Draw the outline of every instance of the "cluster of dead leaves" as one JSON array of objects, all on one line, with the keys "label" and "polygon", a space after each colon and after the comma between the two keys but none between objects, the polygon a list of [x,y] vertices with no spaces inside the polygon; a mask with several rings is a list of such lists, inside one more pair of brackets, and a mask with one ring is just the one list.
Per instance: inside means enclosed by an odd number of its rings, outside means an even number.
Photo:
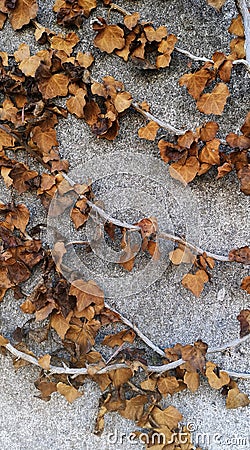
[{"label": "cluster of dead leaves", "polygon": [[110,54],[114,53],[127,62],[129,58],[142,69],[158,69],[168,67],[171,60],[171,55],[174,49],[177,39],[174,34],[168,34],[166,27],[161,26],[155,30],[151,22],[139,22],[140,14],[137,12],[125,16],[122,24],[113,25],[107,23],[105,19],[101,17],[93,24],[93,28],[97,33],[93,44],[101,50]]},{"label": "cluster of dead leaves", "polygon": [[249,112],[241,129],[242,135],[238,135],[234,133],[229,133],[226,138],[226,142],[231,150],[229,152],[220,150],[221,145],[221,141],[216,137],[219,127],[217,123],[212,121],[198,128],[196,132],[188,131],[183,135],[177,138],[175,142],[169,142],[162,138],[158,144],[161,157],[164,162],[171,164],[169,170],[172,177],[179,180],[184,183],[190,183],[197,175],[200,176],[207,172],[214,166],[218,166],[218,171],[217,178],[221,178],[231,171],[235,170],[239,179],[241,191],[247,195],[250,195],[250,160],[248,150],[250,146],[250,130],[249,126],[250,114]]},{"label": "cluster of dead leaves", "polygon": [[[80,28],[83,22],[83,18],[88,18],[91,13],[97,6],[97,0],[55,0],[53,10],[57,15],[57,23],[66,27],[70,28],[75,27]],[[103,4],[107,7],[111,2],[111,0],[102,0]]]},{"label": "cluster of dead leaves", "polygon": [[[229,83],[230,79],[234,60],[245,58],[244,37],[244,29],[241,16],[240,15],[233,19],[228,31],[238,36],[230,42],[230,53],[227,57],[224,53],[217,51],[213,54],[212,58],[213,62],[207,62],[198,70],[192,73],[185,74],[179,79],[179,83],[181,86],[185,85],[189,93],[196,101],[196,105],[199,111],[205,114],[221,115],[223,111],[230,93],[226,83]],[[213,88],[211,91],[207,92],[207,88],[219,79],[219,82]],[[203,93],[205,89],[207,93]]]},{"label": "cluster of dead leaves", "polygon": [[0,203],[0,215],[2,220],[0,222],[0,275],[0,300],[2,300],[6,292],[10,288],[12,288],[17,298],[23,297],[18,285],[30,278],[32,269],[43,259],[43,252],[40,240],[34,240],[26,235],[26,227],[29,221],[29,212],[26,206],[23,204],[14,205],[13,203],[7,204]]}]

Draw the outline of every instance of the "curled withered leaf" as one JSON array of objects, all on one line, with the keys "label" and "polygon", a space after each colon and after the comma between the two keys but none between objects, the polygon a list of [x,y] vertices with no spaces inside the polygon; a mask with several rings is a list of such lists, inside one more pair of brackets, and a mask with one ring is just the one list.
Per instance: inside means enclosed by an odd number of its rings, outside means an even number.
[{"label": "curled withered leaf", "polygon": [[[241,313],[237,316],[237,319],[240,323],[240,337],[243,337],[249,334],[250,332],[250,311],[249,309],[245,309],[239,312]],[[246,280],[246,284],[248,283]],[[243,282],[245,282],[244,279]],[[250,278],[250,277],[246,277],[249,278]]]},{"label": "curled withered leaf", "polygon": [[250,137],[250,113],[249,111],[246,117],[245,121],[241,128],[241,131],[245,136]]},{"label": "curled withered leaf", "polygon": [[155,423],[160,427],[167,427],[171,430],[175,429],[177,428],[179,423],[183,418],[182,414],[173,406],[168,406],[167,408],[163,409],[155,405],[150,414],[150,418],[154,419],[153,420],[153,423]]},{"label": "curled withered leaf", "polygon": [[217,179],[221,178],[232,171],[233,169],[233,165],[231,163],[225,162],[223,165],[218,167],[217,170],[218,170]]},{"label": "curled withered leaf", "polygon": [[206,376],[211,387],[215,389],[220,389],[224,386],[229,384],[230,382],[230,378],[227,372],[221,371],[217,368],[216,364],[212,362],[208,361],[206,364]]},{"label": "curled withered leaf", "polygon": [[161,377],[159,378],[157,383],[157,387],[160,393],[164,396],[165,396],[168,394],[172,395],[175,393],[179,392],[180,388],[178,380],[173,376],[168,376],[166,377]]},{"label": "curled withered leaf", "polygon": [[169,253],[169,258],[174,265],[178,265],[183,263],[190,264],[190,263],[193,264],[196,258],[196,257],[191,251],[188,247],[179,247],[181,248],[177,248]]},{"label": "curled withered leaf", "polygon": [[132,30],[137,24],[139,20],[140,16],[141,15],[137,12],[135,12],[135,13],[124,16],[124,25],[130,30]]},{"label": "curled withered leaf", "polygon": [[18,48],[18,50],[14,52],[14,55],[15,61],[19,63],[20,62],[30,57],[30,50],[29,45],[25,43],[21,43]]},{"label": "curled withered leaf", "polygon": [[213,121],[209,121],[211,122],[208,122],[199,129],[200,137],[201,140],[206,142],[214,139],[219,129],[219,125],[215,122]]},{"label": "curled withered leaf", "polygon": [[243,247],[231,250],[229,253],[229,260],[232,261],[236,261],[236,262],[249,265],[250,263],[250,249],[247,245]]},{"label": "curled withered leaf", "polygon": [[184,381],[190,391],[194,393],[195,392],[197,391],[200,385],[200,376],[198,372],[194,371],[188,372],[190,371],[186,371],[184,377]]},{"label": "curled withered leaf", "polygon": [[241,15],[239,14],[238,16],[232,19],[230,26],[228,29],[228,32],[237,36],[240,37],[244,38],[244,36],[245,36],[243,23]]},{"label": "curled withered leaf", "polygon": [[50,366],[51,356],[47,354],[48,355],[45,355],[39,358],[38,361],[39,365],[45,370],[49,370],[50,368]]},{"label": "curled withered leaf", "polygon": [[18,0],[14,8],[10,10],[9,16],[10,22],[14,30],[20,29],[21,28],[25,25],[27,25],[30,21],[36,17],[38,10],[38,5],[36,0]]},{"label": "curled withered leaf", "polygon": [[137,224],[141,229],[141,233],[143,238],[149,237],[156,234],[158,230],[158,227],[157,220],[155,217],[151,217],[149,218],[145,218],[138,222]]},{"label": "curled withered leaf", "polygon": [[230,44],[230,48],[232,55],[233,58],[236,59],[241,59],[245,58],[246,53],[245,52],[245,39],[238,37],[236,38],[231,40]]},{"label": "curled withered leaf", "polygon": [[242,192],[246,195],[250,195],[250,164],[248,164],[238,171],[237,174],[240,181],[240,188]]},{"label": "curled withered leaf", "polygon": [[220,148],[220,140],[216,138],[212,140],[206,143],[206,144],[202,149],[199,155],[199,158],[200,162],[209,164],[210,165],[219,165],[220,163],[219,146]]},{"label": "curled withered leaf", "polygon": [[241,286],[241,287],[243,290],[247,290],[245,291],[250,294],[250,276],[245,277],[242,281]]},{"label": "curled withered leaf", "polygon": [[197,108],[202,112],[206,114],[210,114],[221,115],[224,109],[227,99],[230,94],[229,90],[226,84],[222,83],[218,83],[215,87],[211,93],[203,94],[199,100],[197,102]]},{"label": "curled withered leaf", "polygon": [[86,103],[85,97],[87,93],[85,89],[79,88],[76,92],[74,96],[70,97],[67,101],[67,108],[70,113],[74,114],[79,118],[83,118],[84,114],[83,110]]},{"label": "curled withered leaf", "polygon": [[0,346],[4,347],[9,343],[8,339],[7,339],[1,335],[0,336]]},{"label": "curled withered leaf", "polygon": [[105,337],[102,342],[103,345],[107,345],[111,347],[120,346],[125,342],[133,343],[136,336],[136,334],[131,330],[124,330],[120,332],[118,332],[118,333],[105,336]]},{"label": "curled withered leaf", "polygon": [[129,108],[133,100],[133,99],[130,93],[128,92],[120,92],[122,93],[118,93],[116,97],[115,96],[114,105],[115,107],[119,114],[120,113],[124,111]]},{"label": "curled withered leaf", "polygon": [[250,403],[250,401],[247,395],[241,392],[237,386],[235,388],[229,389],[226,401],[226,408],[229,409],[235,409],[235,408],[248,406]]}]

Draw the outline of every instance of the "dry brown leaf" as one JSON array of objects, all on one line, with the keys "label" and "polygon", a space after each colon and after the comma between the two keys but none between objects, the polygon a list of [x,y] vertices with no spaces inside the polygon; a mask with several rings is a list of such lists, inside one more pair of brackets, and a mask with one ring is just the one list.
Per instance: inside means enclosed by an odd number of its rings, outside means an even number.
[{"label": "dry brown leaf", "polygon": [[30,21],[36,17],[38,10],[37,0],[18,0],[15,8],[10,12],[9,16],[10,22],[14,30],[20,29],[21,28],[25,25],[29,23]]},{"label": "dry brown leaf", "polygon": [[135,13],[124,16],[124,23],[126,27],[130,30],[132,30],[137,24],[139,20],[140,16],[141,15],[137,12],[135,12]]},{"label": "dry brown leaf", "polygon": [[74,47],[79,41],[79,37],[74,32],[70,32],[65,37],[63,34],[59,34],[51,38],[51,48],[55,49],[56,50],[61,50],[65,52],[68,56],[70,56],[72,52]]},{"label": "dry brown leaf", "polygon": [[230,261],[234,261],[245,264],[250,264],[250,248],[247,246],[245,246],[240,248],[231,250],[229,253],[229,259]]},{"label": "dry brown leaf", "polygon": [[72,114],[74,114],[79,118],[83,118],[84,114],[83,110],[86,104],[86,102],[85,97],[87,93],[85,89],[80,88],[76,91],[75,95],[69,98],[66,103],[68,111]]},{"label": "dry brown leaf", "polygon": [[179,423],[183,418],[182,414],[173,406],[170,406],[163,410],[161,409],[157,406],[155,406],[150,414],[155,422],[160,426],[168,427],[171,431],[172,430],[177,428]]},{"label": "dry brown leaf", "polygon": [[[243,337],[249,334],[250,332],[250,311],[249,309],[245,309],[239,312],[241,313],[237,316],[237,320],[239,320],[240,324],[240,337]],[[245,287],[247,287],[250,285],[248,284],[250,277],[245,277],[248,279],[244,279],[243,282],[246,282],[247,286]]]},{"label": "dry brown leaf", "polygon": [[23,43],[19,45],[18,50],[14,52],[14,55],[15,61],[19,63],[20,62],[30,57],[30,49],[28,44],[24,43]]},{"label": "dry brown leaf", "polygon": [[150,43],[154,41],[157,42],[161,42],[163,38],[167,37],[167,30],[165,26],[161,26],[155,30],[152,25],[147,24],[145,25],[144,26],[144,32],[147,39]]},{"label": "dry brown leaf", "polygon": [[205,114],[210,114],[221,115],[224,109],[227,99],[230,94],[229,90],[226,84],[222,83],[218,83],[211,93],[203,94],[199,100],[197,102],[197,107],[199,111]]},{"label": "dry brown leaf", "polygon": [[219,146],[220,148],[220,140],[216,138],[214,138],[214,139],[206,143],[206,144],[202,149],[199,155],[199,158],[200,162],[209,164],[210,165],[219,165],[220,163]]},{"label": "dry brown leaf", "polygon": [[186,384],[189,390],[194,393],[195,392],[198,390],[200,383],[200,377],[198,373],[196,372],[190,372],[186,371],[184,377],[184,381]]},{"label": "dry brown leaf", "polygon": [[160,127],[159,126],[156,122],[152,121],[150,121],[146,126],[141,128],[138,130],[138,134],[140,138],[150,140],[150,141],[154,141],[156,137],[158,131]]},{"label": "dry brown leaf", "polygon": [[9,343],[8,339],[7,339],[1,335],[0,336],[0,346],[6,347],[5,346]]},{"label": "dry brown leaf", "polygon": [[39,365],[45,370],[50,370],[50,366],[51,356],[47,354],[48,355],[45,355],[39,358],[38,361]]},{"label": "dry brown leaf", "polygon": [[103,292],[94,281],[90,280],[91,281],[86,282],[80,279],[78,280],[74,280],[71,285],[70,289],[69,294],[76,296],[77,300],[77,308],[78,312],[83,310],[93,303],[98,306],[103,307],[104,305],[104,296]]},{"label": "dry brown leaf", "polygon": [[238,16],[232,19],[230,26],[228,29],[228,32],[237,36],[240,37],[244,38],[244,36],[245,36],[243,23],[241,15],[239,14]]},{"label": "dry brown leaf", "polygon": [[141,388],[144,390],[154,391],[157,383],[157,380],[150,378],[149,378],[144,381],[140,383]]},{"label": "dry brown leaf", "polygon": [[147,402],[147,396],[143,395],[137,395],[136,397],[129,399],[131,400],[126,400],[125,407],[126,408],[122,410],[121,409],[120,414],[124,417],[131,420],[136,421],[140,420],[143,414],[144,410],[144,406]]},{"label": "dry brown leaf", "polygon": [[105,27],[99,31],[98,32],[94,40],[94,45],[97,47],[102,51],[104,51],[108,53],[112,53],[115,49],[122,49],[125,45],[124,32],[119,26],[115,25],[105,25]]},{"label": "dry brown leaf", "polygon": [[57,392],[58,392],[65,397],[68,402],[70,403],[74,402],[77,398],[81,397],[83,394],[81,393],[75,388],[71,385],[66,384],[61,382],[58,382],[56,388],[57,386]]},{"label": "dry brown leaf", "polygon": [[208,5],[212,6],[213,7],[218,10],[220,10],[225,3],[226,0],[207,0]]},{"label": "dry brown leaf", "polygon": [[194,179],[198,172],[200,165],[199,161],[198,160],[195,156],[191,156],[186,159],[186,160],[184,164],[180,162],[173,163],[169,168],[169,172],[170,174],[173,178],[178,180],[184,184],[191,182]]},{"label": "dry brown leaf", "polygon": [[246,165],[248,166],[245,166],[237,172],[237,175],[240,181],[240,188],[242,192],[246,195],[250,195],[250,164]]},{"label": "dry brown leaf", "polygon": [[184,248],[177,248],[169,253],[169,258],[174,265],[179,265],[182,263],[191,264],[189,263],[193,264],[196,258],[196,257],[191,251],[191,250],[186,247]]},{"label": "dry brown leaf", "polygon": [[202,92],[211,78],[211,74],[209,70],[203,68],[198,71],[192,74],[185,74],[179,79],[179,83],[182,87],[184,85],[186,86],[189,93],[195,100],[199,99]]},{"label": "dry brown leaf", "polygon": [[229,145],[231,148],[248,149],[250,148],[250,137],[244,136],[245,135],[240,135],[240,136],[232,132],[226,136],[226,140]]},{"label": "dry brown leaf", "polygon": [[133,375],[133,373],[131,369],[127,368],[122,368],[109,372],[109,375],[115,387],[118,388],[125,384]]},{"label": "dry brown leaf", "polygon": [[215,122],[212,121],[208,122],[200,129],[200,139],[205,142],[210,141],[214,139],[219,129],[219,125]]},{"label": "dry brown leaf", "polygon": [[226,408],[229,409],[235,409],[235,408],[248,406],[250,403],[250,401],[247,395],[241,392],[240,391],[238,387],[236,387],[234,388],[229,390],[226,401]]},{"label": "dry brown leaf", "polygon": [[118,332],[118,333],[105,336],[105,337],[102,342],[103,345],[107,345],[111,347],[120,346],[125,342],[133,343],[136,336],[136,334],[131,330],[124,330],[120,332]]},{"label": "dry brown leaf", "polygon": [[115,96],[114,105],[115,107],[118,112],[119,113],[120,113],[129,108],[133,100],[131,94],[127,92],[120,92],[122,93],[118,93],[116,97]]},{"label": "dry brown leaf", "polygon": [[182,281],[182,285],[186,288],[190,290],[196,297],[199,297],[204,288],[204,284],[209,280],[209,278],[207,274],[204,270],[199,269],[195,274],[187,274],[183,277]]},{"label": "dry brown leaf", "polygon": [[250,113],[249,111],[246,117],[245,121],[241,128],[241,131],[245,136],[250,137]]},{"label": "dry brown leaf", "polygon": [[175,45],[177,41],[177,37],[173,34],[171,34],[166,38],[168,39],[163,39],[160,43],[158,47],[158,51],[163,54],[156,57],[156,67],[159,68],[164,68],[169,66],[171,59],[171,55],[174,49]]},{"label": "dry brown leaf", "polygon": [[220,371],[217,367],[213,362],[208,361],[206,364],[206,375],[208,379],[208,381],[211,387],[215,389],[220,389],[224,386],[228,385],[230,383],[230,379],[229,375],[225,372],[224,371]]},{"label": "dry brown leaf", "polygon": [[248,291],[246,292],[250,294],[250,276],[245,277],[242,281],[241,286],[242,289]]},{"label": "dry brown leaf", "polygon": [[33,142],[37,145],[42,152],[47,153],[52,147],[56,147],[60,143],[58,143],[56,135],[56,131],[54,128],[50,128],[46,130],[44,130],[40,127],[38,126],[33,128],[30,134],[31,137]]},{"label": "dry brown leaf", "polygon": [[69,80],[67,76],[63,74],[55,74],[48,78],[42,79],[38,84],[40,92],[41,92],[45,100],[50,99],[51,99],[58,96],[63,97],[67,96],[68,90],[68,86]]},{"label": "dry brown leaf", "polygon": [[83,52],[78,52],[77,55],[76,59],[80,66],[86,68],[86,69],[91,66],[94,61],[94,59],[93,55],[89,52],[81,53]]},{"label": "dry brown leaf", "polygon": [[63,340],[66,334],[69,329],[70,328],[69,321],[65,319],[61,313],[54,313],[51,318],[51,320],[50,324],[52,328],[54,328],[57,333],[62,340]]},{"label": "dry brown leaf", "polygon": [[218,171],[217,179],[221,178],[232,171],[233,169],[233,165],[231,163],[227,163],[227,162],[225,163],[217,169]]},{"label": "dry brown leaf", "polygon": [[1,31],[7,18],[7,15],[1,12],[0,13],[0,29]]},{"label": "dry brown leaf", "polygon": [[231,40],[230,44],[230,48],[232,55],[234,58],[235,59],[244,59],[246,54],[245,51],[245,39],[238,37],[236,38]]},{"label": "dry brown leaf", "polygon": [[161,377],[159,378],[157,383],[157,387],[160,393],[164,396],[165,396],[168,394],[172,395],[177,392],[179,391],[179,383],[175,376],[170,376],[168,377]]}]

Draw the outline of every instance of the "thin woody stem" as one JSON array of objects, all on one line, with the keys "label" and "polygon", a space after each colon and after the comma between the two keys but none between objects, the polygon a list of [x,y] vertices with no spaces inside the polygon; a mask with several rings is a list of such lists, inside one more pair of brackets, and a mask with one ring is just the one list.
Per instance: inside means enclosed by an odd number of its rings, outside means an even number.
[{"label": "thin woody stem", "polygon": [[[62,374],[78,376],[79,375],[88,375],[88,368],[71,368],[66,366],[62,367],[51,365],[48,371],[51,374]],[[145,370],[148,372],[161,374],[167,371],[172,370],[187,362],[183,359],[179,359],[179,360],[166,364],[159,366],[152,366],[154,365],[145,366]],[[22,359],[36,366],[41,367],[39,363],[37,358],[31,355],[25,353],[18,350],[8,342],[5,347],[12,355],[19,359]],[[129,364],[122,363],[118,364],[108,365],[101,369],[96,372],[98,374],[102,374],[107,373],[113,370],[124,368],[130,368]],[[230,376],[237,378],[250,379],[250,374],[240,372],[223,370]],[[247,339],[246,337],[233,342],[235,342],[234,347],[236,347],[250,338],[249,334]],[[232,342],[223,346],[223,350],[233,348]],[[215,348],[209,348],[207,354],[213,353],[219,350]]]}]

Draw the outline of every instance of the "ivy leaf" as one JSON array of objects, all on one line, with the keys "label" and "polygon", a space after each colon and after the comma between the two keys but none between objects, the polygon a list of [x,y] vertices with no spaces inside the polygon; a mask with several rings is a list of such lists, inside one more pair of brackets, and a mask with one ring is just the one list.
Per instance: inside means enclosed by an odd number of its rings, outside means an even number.
[{"label": "ivy leaf", "polygon": [[11,11],[9,16],[10,18],[10,22],[14,30],[20,29],[25,25],[27,25],[30,21],[36,17],[38,10],[37,0],[17,0],[17,2],[15,8]]},{"label": "ivy leaf", "polygon": [[150,141],[154,141],[156,137],[159,126],[156,122],[152,121],[150,121],[146,126],[141,128],[138,130],[138,134],[140,138],[150,140]]},{"label": "ivy leaf", "polygon": [[[103,24],[98,31],[98,32],[94,40],[94,45],[100,49],[102,51],[104,51],[108,53],[112,53],[115,49],[121,49],[125,46],[124,31],[117,25],[107,25],[103,18]],[[97,28],[94,23],[93,29]]]},{"label": "ivy leaf", "polygon": [[200,270],[200,269],[194,274],[187,274],[183,277],[182,281],[182,285],[186,288],[190,290],[196,297],[199,297],[204,288],[204,284],[209,280],[209,278],[205,270]]},{"label": "ivy leaf", "polygon": [[83,394],[78,391],[74,386],[66,384],[62,382],[58,382],[56,388],[57,386],[57,392],[64,396],[69,403],[73,403],[76,399],[82,396]]},{"label": "ivy leaf", "polygon": [[221,115],[224,109],[227,99],[230,94],[229,90],[226,84],[222,83],[218,83],[211,93],[203,94],[199,100],[197,102],[197,107],[199,111],[204,113],[205,114],[210,114]]}]

